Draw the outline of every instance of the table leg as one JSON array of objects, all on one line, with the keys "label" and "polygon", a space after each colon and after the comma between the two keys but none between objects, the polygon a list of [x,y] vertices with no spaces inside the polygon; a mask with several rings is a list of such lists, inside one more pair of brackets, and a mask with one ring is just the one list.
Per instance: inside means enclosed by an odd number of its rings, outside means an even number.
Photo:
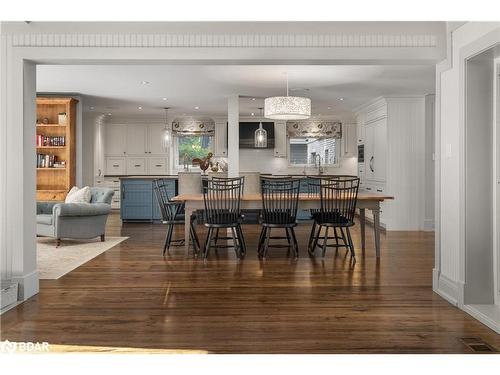
[{"label": "table leg", "polygon": [[374,233],[375,241],[376,257],[380,259],[380,208],[378,207],[373,209],[372,208],[373,217]]},{"label": "table leg", "polygon": [[365,208],[361,208],[359,209],[360,213],[360,221],[361,239],[361,245],[363,252],[365,249],[365,229],[366,219],[365,212]]},{"label": "table leg", "polygon": [[193,210],[188,204],[186,204],[185,209],[185,222],[184,226],[185,248],[185,256],[187,257],[189,256],[190,236],[190,221]]}]

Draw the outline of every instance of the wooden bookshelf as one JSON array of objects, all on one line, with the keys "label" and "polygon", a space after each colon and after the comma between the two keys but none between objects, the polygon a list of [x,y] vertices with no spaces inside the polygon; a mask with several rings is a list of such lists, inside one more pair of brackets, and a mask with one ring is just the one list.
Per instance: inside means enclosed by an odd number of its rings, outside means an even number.
[{"label": "wooden bookshelf", "polygon": [[[37,97],[36,101],[37,107],[37,121],[36,125],[37,143],[39,134],[45,137],[58,137],[59,141],[64,136],[64,145],[36,144],[37,160],[37,200],[55,200],[60,201],[64,200],[68,192],[75,183],[76,161],[75,137],[76,133],[76,105],[78,101],[76,99],[63,97]],[[38,164],[38,154],[49,155],[58,162],[65,161],[65,167],[50,167],[44,166]],[[60,125],[59,121],[59,113],[66,113],[66,121]]]}]

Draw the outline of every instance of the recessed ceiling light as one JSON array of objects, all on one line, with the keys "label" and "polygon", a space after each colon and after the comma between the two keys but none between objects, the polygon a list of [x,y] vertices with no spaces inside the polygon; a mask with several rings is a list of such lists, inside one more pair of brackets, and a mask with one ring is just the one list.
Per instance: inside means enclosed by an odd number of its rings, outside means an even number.
[{"label": "recessed ceiling light", "polygon": [[150,82],[148,81],[141,81],[141,84],[144,85],[150,84]]},{"label": "recessed ceiling light", "polygon": [[345,98],[342,97],[338,98],[338,100],[343,101],[344,99]]},{"label": "recessed ceiling light", "polygon": [[251,113],[251,116],[254,116],[254,113]]},{"label": "recessed ceiling light", "polygon": [[199,110],[199,106],[195,106],[194,108],[195,110]]},{"label": "recessed ceiling light", "polygon": [[330,110],[333,108],[329,106],[329,107],[326,108]]},{"label": "recessed ceiling light", "polygon": [[165,101],[168,99],[165,97],[163,97],[162,100]]},{"label": "recessed ceiling light", "polygon": [[142,106],[139,106],[138,109],[141,110],[142,110]]},{"label": "recessed ceiling light", "polygon": [[255,101],[256,99],[257,98],[252,98],[252,101]]},{"label": "recessed ceiling light", "polygon": [[112,114],[113,113],[108,113],[108,116],[111,116]]},{"label": "recessed ceiling light", "polygon": [[91,105],[90,110],[94,110],[94,107],[92,106]]}]

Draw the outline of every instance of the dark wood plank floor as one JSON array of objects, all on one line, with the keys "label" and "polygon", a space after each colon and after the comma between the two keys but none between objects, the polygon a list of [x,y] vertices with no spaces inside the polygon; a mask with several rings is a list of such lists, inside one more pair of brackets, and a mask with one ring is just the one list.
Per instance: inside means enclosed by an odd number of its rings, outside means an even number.
[{"label": "dark wood plank floor", "polygon": [[[205,351],[219,353],[466,353],[472,351],[460,340],[465,337],[479,338],[500,350],[500,336],[451,305],[432,292],[433,234],[420,232],[390,232],[382,237],[382,258],[378,262],[374,256],[372,231],[369,227],[366,255],[359,250],[359,233],[356,228],[353,234],[358,256],[357,263],[353,266],[343,251],[329,251],[325,259],[310,259],[305,250],[310,225],[301,225],[297,230],[301,256],[298,262],[286,257],[286,249],[272,249],[266,262],[258,261],[255,249],[258,233],[258,226],[244,226],[249,251],[245,261],[237,261],[232,250],[220,250],[217,258],[213,253],[208,261],[185,259],[182,248],[175,248],[169,257],[160,256],[165,227],[160,225],[140,224],[121,224],[117,214],[109,219],[107,234],[129,236],[128,240],[111,249],[58,280],[41,280],[39,294],[23,304],[1,316],[2,340],[21,341],[47,341],[52,344],[83,346]],[[176,236],[183,236],[180,227]]]}]

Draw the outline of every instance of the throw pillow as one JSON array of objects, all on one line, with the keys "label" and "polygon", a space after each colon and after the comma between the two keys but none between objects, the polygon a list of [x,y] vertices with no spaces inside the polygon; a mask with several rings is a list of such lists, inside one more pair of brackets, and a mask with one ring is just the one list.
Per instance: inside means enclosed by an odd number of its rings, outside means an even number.
[{"label": "throw pillow", "polygon": [[80,189],[78,187],[74,186],[69,192],[65,200],[65,203],[90,203],[91,197],[90,191],[90,187],[86,186]]}]

